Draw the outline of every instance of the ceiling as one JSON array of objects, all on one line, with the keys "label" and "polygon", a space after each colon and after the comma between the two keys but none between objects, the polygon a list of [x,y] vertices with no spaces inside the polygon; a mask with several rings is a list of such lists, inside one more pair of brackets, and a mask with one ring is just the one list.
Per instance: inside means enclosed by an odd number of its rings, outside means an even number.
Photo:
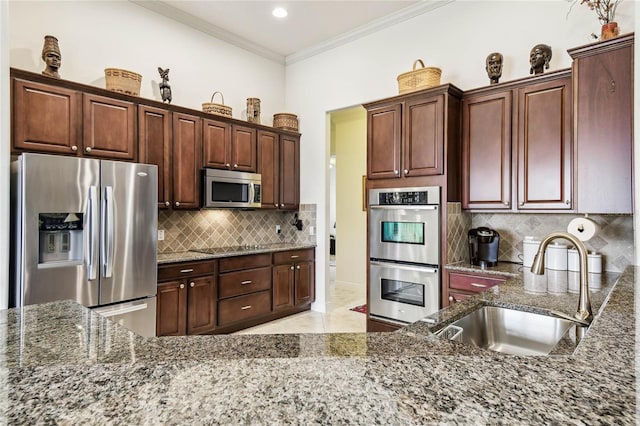
[{"label": "ceiling", "polygon": [[[205,1],[201,0],[129,0],[134,3],[237,46],[281,63],[291,63],[314,55],[437,8],[454,0],[263,0],[256,1],[230,0]],[[276,6],[286,7],[288,15],[285,19],[274,18],[271,13]]]}]

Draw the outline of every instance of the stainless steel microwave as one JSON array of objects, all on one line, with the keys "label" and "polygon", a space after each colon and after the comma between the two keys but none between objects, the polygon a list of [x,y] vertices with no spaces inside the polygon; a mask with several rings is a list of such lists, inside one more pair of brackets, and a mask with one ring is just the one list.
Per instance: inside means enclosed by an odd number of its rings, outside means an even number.
[{"label": "stainless steel microwave", "polygon": [[203,208],[257,208],[261,207],[261,174],[205,168],[202,173],[203,177]]}]

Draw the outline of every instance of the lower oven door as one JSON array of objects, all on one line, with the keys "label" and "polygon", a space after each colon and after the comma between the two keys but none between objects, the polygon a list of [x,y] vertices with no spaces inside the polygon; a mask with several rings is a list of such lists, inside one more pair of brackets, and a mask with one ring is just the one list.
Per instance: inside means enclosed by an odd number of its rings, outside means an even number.
[{"label": "lower oven door", "polygon": [[440,273],[439,268],[374,261],[370,261],[370,316],[404,323],[412,323],[439,310],[439,303]]}]

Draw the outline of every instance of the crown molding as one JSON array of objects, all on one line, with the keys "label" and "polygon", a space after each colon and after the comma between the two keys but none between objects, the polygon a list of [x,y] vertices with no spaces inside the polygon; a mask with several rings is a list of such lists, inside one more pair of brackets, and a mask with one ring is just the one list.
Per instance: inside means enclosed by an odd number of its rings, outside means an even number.
[{"label": "crown molding", "polygon": [[306,59],[363,37],[451,3],[457,0],[424,0],[391,14],[372,21],[355,29],[289,55],[285,56],[271,50],[212,24],[198,17],[185,12],[162,1],[154,0],[129,0],[130,2],[223,41],[280,64],[287,65]]}]

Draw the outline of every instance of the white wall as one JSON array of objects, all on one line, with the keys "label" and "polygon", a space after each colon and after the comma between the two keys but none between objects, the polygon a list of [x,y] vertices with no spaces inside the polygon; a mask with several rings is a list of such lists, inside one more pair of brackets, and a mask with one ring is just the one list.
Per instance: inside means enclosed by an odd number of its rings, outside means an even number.
[{"label": "white wall", "polygon": [[[490,52],[499,51],[504,55],[504,67],[501,82],[529,76],[529,53],[534,44],[543,43],[552,46],[553,54],[549,71],[571,67],[571,59],[565,50],[593,42],[588,36],[593,32],[598,33],[600,26],[594,13],[578,1],[567,17],[571,3],[563,0],[541,1],[524,1],[456,1],[431,12],[305,60],[288,65],[286,72],[286,101],[288,109],[300,115],[300,130],[303,135],[301,146],[302,157],[301,202],[317,204],[318,248],[318,265],[322,264],[328,243],[328,208],[325,202],[328,182],[326,167],[329,153],[326,112],[397,94],[397,75],[410,69],[415,59],[422,58],[427,66],[439,66],[443,72],[441,81],[452,83],[464,90],[489,85],[485,69],[485,58]],[[619,5],[617,17],[622,33],[634,31],[635,1],[624,1]],[[324,282],[324,270],[319,269],[318,282]]]},{"label": "white wall", "polygon": [[[9,49],[7,37],[8,27],[8,3],[0,0],[0,165],[9,163],[10,142],[9,95],[9,57],[8,53]],[[0,167],[0,310],[8,308],[8,262],[9,254],[8,250],[9,244],[9,167]]]},{"label": "white wall", "polygon": [[[44,35],[50,34],[58,38],[62,55],[61,78],[105,88],[104,68],[111,67],[128,69],[142,74],[141,97],[162,101],[157,84],[161,81],[157,68],[170,68],[169,76],[173,99],[172,104],[200,110],[203,102],[209,102],[214,91],[222,91],[226,105],[232,106],[234,118],[246,119],[246,98],[257,97],[261,99],[261,122],[271,126],[273,113],[284,111],[284,66],[233,46],[127,1],[11,1],[9,5],[9,32],[10,66],[40,73],[44,68],[41,53]],[[214,102],[221,103],[220,96]]]}]

